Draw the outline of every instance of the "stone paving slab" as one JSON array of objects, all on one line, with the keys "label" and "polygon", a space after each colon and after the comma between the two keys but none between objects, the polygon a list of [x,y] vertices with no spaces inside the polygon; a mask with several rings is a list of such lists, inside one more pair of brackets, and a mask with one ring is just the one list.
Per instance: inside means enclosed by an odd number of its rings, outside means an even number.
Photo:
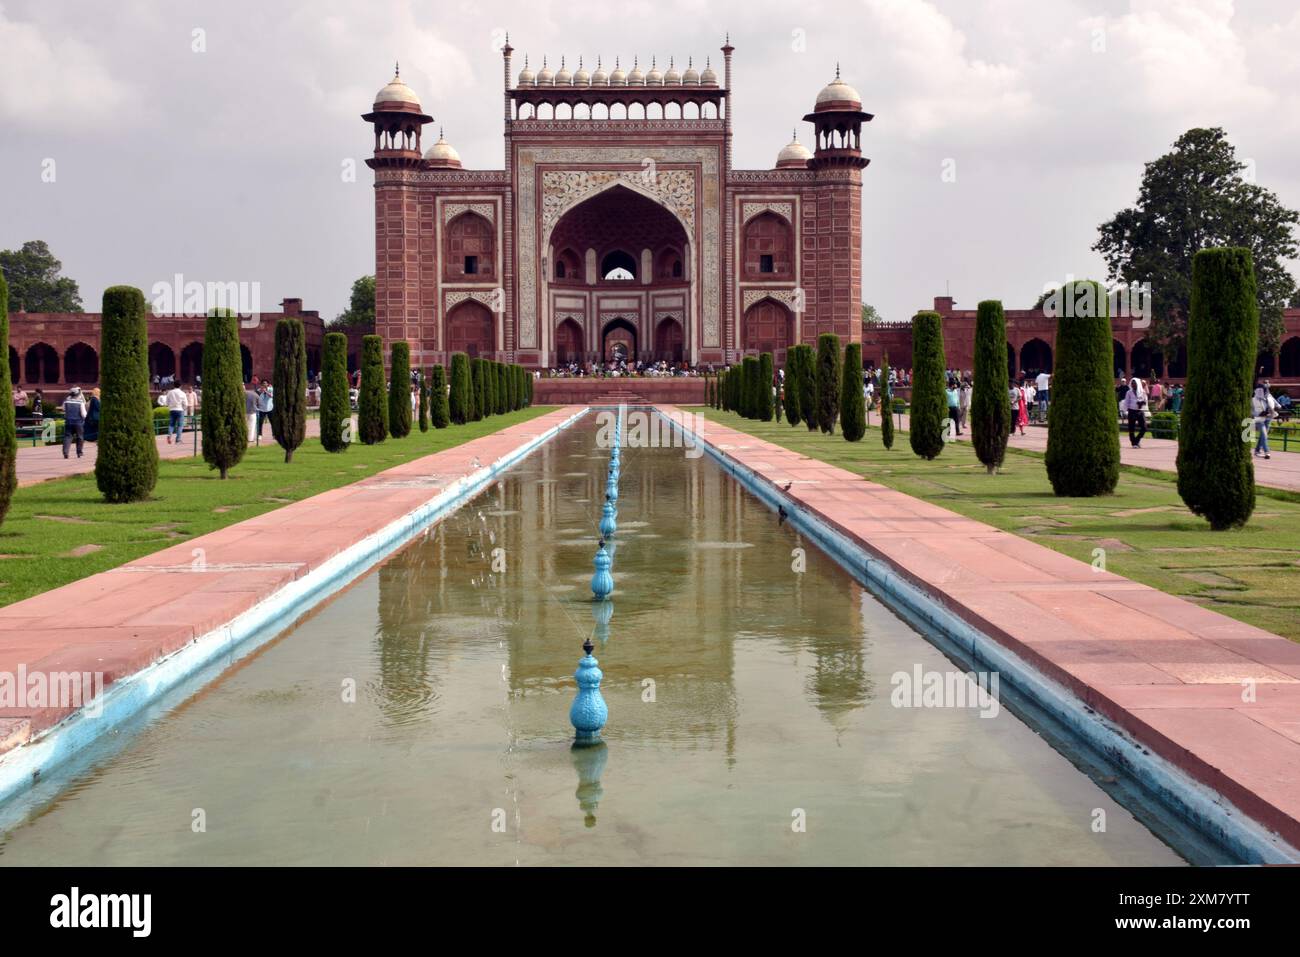
[{"label": "stone paving slab", "polygon": [[[703,439],[780,490],[793,481],[785,496],[880,559],[962,619],[1010,649],[1157,754],[1226,797],[1248,815],[1300,848],[1300,645],[1025,540],[709,420],[701,425]],[[674,406],[659,406],[666,414],[678,413]],[[1244,693],[1250,681],[1255,700]]]},{"label": "stone paving slab", "polygon": [[[335,489],[173,546],[111,570],[0,608],[0,673],[101,672],[105,687],[137,672],[234,619],[350,547],[437,497],[443,490],[564,422],[578,410],[568,406],[447,450],[407,462],[344,487]],[[0,707],[0,756],[51,727],[72,712],[72,707]]]}]

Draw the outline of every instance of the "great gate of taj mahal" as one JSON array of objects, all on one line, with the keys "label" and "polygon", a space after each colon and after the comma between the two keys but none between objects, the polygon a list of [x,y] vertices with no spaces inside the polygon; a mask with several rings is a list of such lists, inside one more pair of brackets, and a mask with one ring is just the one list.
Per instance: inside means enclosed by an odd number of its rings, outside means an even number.
[{"label": "great gate of taj mahal", "polygon": [[782,363],[787,346],[833,331],[845,341],[860,341],[861,265],[861,126],[872,119],[855,90],[836,73],[804,118],[813,128],[811,151],[795,140],[779,151],[773,169],[741,170],[732,168],[732,54],[730,42],[721,47],[721,78],[709,59],[632,61],[523,64],[517,73],[508,39],[503,52],[505,170],[469,170],[443,137],[424,151],[422,127],[434,121],[399,75],[381,89],[365,119],[374,129],[376,264],[376,330],[386,341],[409,340],[415,365],[446,361],[457,351],[535,367],[617,358],[723,364],[768,350]]}]

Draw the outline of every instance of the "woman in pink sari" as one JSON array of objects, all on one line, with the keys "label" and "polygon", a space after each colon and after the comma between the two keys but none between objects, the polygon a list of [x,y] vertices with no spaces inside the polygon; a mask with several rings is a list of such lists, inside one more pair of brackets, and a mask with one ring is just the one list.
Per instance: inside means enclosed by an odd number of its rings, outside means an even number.
[{"label": "woman in pink sari", "polygon": [[1025,426],[1029,423],[1025,392],[1023,387],[1017,390],[1018,394],[1018,399],[1016,417],[1016,425],[1021,436],[1025,436]]}]

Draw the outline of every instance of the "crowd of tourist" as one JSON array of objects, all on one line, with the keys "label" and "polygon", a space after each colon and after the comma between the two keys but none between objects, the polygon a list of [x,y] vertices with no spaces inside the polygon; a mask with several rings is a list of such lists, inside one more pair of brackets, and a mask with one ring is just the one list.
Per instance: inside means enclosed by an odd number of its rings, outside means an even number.
[{"label": "crowd of tourist", "polygon": [[558,365],[548,371],[551,378],[616,377],[673,377],[711,375],[716,371],[712,364],[696,365],[686,362],[669,362],[665,360],[647,362],[639,361],[630,364],[623,357],[603,362],[582,362],[572,361]]}]

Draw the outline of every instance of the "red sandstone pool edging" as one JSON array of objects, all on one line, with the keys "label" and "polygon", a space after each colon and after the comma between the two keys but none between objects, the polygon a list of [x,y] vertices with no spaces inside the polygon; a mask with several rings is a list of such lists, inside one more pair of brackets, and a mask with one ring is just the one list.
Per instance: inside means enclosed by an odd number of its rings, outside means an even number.
[{"label": "red sandstone pool edging", "polygon": [[[433,500],[448,488],[572,417],[575,408],[562,408],[457,446],[404,463],[358,481],[171,547],[117,567],[0,609],[0,672],[102,672],[105,689],[227,623],[352,546]],[[0,757],[68,717],[74,707],[0,708]]]},{"label": "red sandstone pool edging", "polygon": [[[1050,549],[710,420],[701,425],[705,441],[778,489],[793,481],[786,496],[939,601],[945,608],[1027,661],[1165,760],[1224,797],[1249,816],[1300,848],[1300,645],[1061,554]],[[1244,680],[1254,680],[1257,698],[1253,704],[1241,700]]]}]

